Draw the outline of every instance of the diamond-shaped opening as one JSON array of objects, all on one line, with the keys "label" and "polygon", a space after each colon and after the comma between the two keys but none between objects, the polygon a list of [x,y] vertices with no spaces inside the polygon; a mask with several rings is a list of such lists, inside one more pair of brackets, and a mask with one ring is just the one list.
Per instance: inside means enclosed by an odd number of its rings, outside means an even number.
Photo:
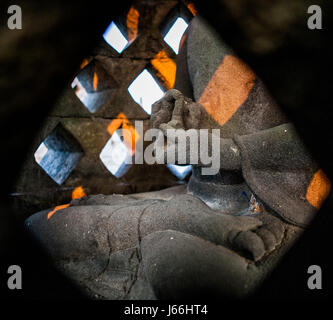
[{"label": "diamond-shaped opening", "polygon": [[168,169],[180,180],[184,180],[189,174],[192,170],[192,165],[181,165],[167,164]]},{"label": "diamond-shaped opening", "polygon": [[179,17],[178,17],[172,26],[166,34],[163,39],[173,50],[177,55],[179,50],[179,45],[182,37],[188,26],[188,24],[183,18]]},{"label": "diamond-shaped opening", "polygon": [[104,165],[108,170],[113,175],[118,178],[122,177],[129,169],[131,166],[132,153],[126,145],[123,139],[122,134],[122,130],[118,128],[112,135],[102,150],[99,157]]},{"label": "diamond-shaped opening", "polygon": [[57,184],[61,185],[68,177],[79,161],[83,154],[83,151],[80,145],[70,133],[59,124],[45,139],[38,147],[34,154],[35,160],[42,168]]},{"label": "diamond-shaped opening", "polygon": [[178,54],[180,42],[184,33],[189,25],[190,21],[193,17],[193,13],[186,7],[182,4],[175,7],[168,15],[164,22],[160,28],[161,33],[164,40],[176,54]]},{"label": "diamond-shaped opening", "polygon": [[129,87],[128,86],[128,91],[136,103],[138,103],[150,116],[151,112],[151,108],[152,104],[163,97],[164,91],[148,70],[144,69],[133,81]]},{"label": "diamond-shaped opening", "polygon": [[74,89],[77,96],[88,110],[93,113],[99,110],[110,98],[117,85],[116,81],[107,72],[101,65],[98,61],[94,60],[85,66],[75,78],[70,86]]},{"label": "diamond-shaped opening", "polygon": [[115,50],[119,53],[121,53],[137,38],[139,31],[139,12],[134,8],[136,7],[131,6],[127,13],[123,15],[114,21],[112,21],[103,34],[104,40]]},{"label": "diamond-shaped opening", "polygon": [[116,24],[112,21],[103,34],[103,37],[105,41],[119,53],[121,53],[126,47],[128,43],[127,39],[120,30]]}]

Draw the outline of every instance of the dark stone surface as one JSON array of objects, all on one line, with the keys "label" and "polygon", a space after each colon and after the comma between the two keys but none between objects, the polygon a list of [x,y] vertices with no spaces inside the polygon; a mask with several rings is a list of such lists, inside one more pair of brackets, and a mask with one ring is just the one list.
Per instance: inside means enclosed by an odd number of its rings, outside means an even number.
[{"label": "dark stone surface", "polygon": [[309,203],[306,198],[307,189],[315,173],[318,169],[318,165],[311,156],[298,136],[292,124],[285,124],[268,130],[264,130],[259,133],[237,137],[236,140],[241,151],[242,157],[242,166],[245,179],[253,191],[268,205],[284,219],[299,226],[304,226],[308,225],[318,210]]},{"label": "dark stone surface", "polygon": [[[26,228],[38,239],[53,258],[57,266],[83,289],[89,296],[102,299],[161,299],[197,297],[204,292],[210,296],[227,297],[244,297],[251,293],[273,267],[280,256],[294,240],[296,235],[292,235],[296,230],[267,214],[260,219],[253,217],[235,217],[212,210],[199,199],[189,194],[175,195],[178,191],[174,188],[169,190],[168,200],[162,200],[166,191],[155,192],[155,200],[148,194],[143,199],[134,199],[135,195],[93,196],[73,201],[70,207],[56,212],[48,219],[48,211],[42,211],[30,217],[26,222]],[[266,255],[277,248],[273,255]],[[282,241],[284,246],[279,246]]]},{"label": "dark stone surface", "polygon": [[[224,181],[223,177],[219,176],[220,181],[209,181],[206,178],[202,179],[203,175],[199,175],[199,177],[192,175],[189,182],[188,187],[189,193],[193,194],[200,198],[208,205],[212,208],[221,210],[222,212],[231,214],[240,211],[247,209],[249,201],[248,200],[251,196],[251,191],[244,181],[237,183],[227,183],[225,184],[220,180]],[[229,171],[226,175],[233,176],[230,178],[234,181],[237,179],[238,175],[233,173],[233,175]]]},{"label": "dark stone surface", "polygon": [[[32,216],[26,223],[27,228],[45,248],[54,260],[55,265],[80,286],[89,297],[103,299],[123,299],[131,296],[132,280],[137,271],[138,263],[137,250],[134,245],[128,242],[119,242],[118,237],[128,230],[131,234],[133,240],[137,240],[137,234],[131,232],[137,229],[137,221],[134,213],[140,214],[140,210],[133,207],[130,226],[125,222],[119,225],[113,222],[116,218],[120,208],[124,206],[124,200],[121,207],[100,206],[82,206],[79,211],[75,206],[65,210],[60,210],[48,219],[47,215],[49,211],[44,211]],[[136,298],[152,299],[154,295],[144,279],[139,279],[140,287],[135,289]]]},{"label": "dark stone surface", "polygon": [[[188,31],[187,44],[187,52],[185,53],[187,57],[188,70],[193,90],[195,101],[199,100],[212,77],[222,63],[227,55],[236,56],[236,53],[224,42],[213,28],[201,16],[195,16]],[[287,122],[287,118],[282,112],[274,100],[270,95],[262,81],[256,76],[253,86],[247,98],[237,109],[230,119],[222,126],[209,116],[205,110],[202,111],[205,115],[201,121],[201,127],[220,128],[222,138],[232,138],[234,134],[247,134],[261,130],[267,129]],[[234,73],[234,77],[241,76]]]}]

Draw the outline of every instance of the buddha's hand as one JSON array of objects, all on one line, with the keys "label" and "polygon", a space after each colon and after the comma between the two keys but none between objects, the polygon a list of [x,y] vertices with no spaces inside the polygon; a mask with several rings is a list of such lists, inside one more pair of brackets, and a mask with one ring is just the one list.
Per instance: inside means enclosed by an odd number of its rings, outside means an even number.
[{"label": "buddha's hand", "polygon": [[190,99],[186,97],[179,91],[175,89],[171,89],[159,100],[152,105],[152,112],[150,122],[152,128],[161,129],[164,133],[168,129],[198,129],[200,121],[201,115],[201,108],[200,104],[194,102]]},{"label": "buddha's hand", "polygon": [[231,216],[228,228],[229,230],[227,238],[230,247],[245,256],[248,256],[255,261],[262,259],[267,254],[275,250],[280,243],[282,242],[285,230],[283,222],[279,219],[269,214],[265,214],[259,218],[258,217],[240,216],[239,217]]}]

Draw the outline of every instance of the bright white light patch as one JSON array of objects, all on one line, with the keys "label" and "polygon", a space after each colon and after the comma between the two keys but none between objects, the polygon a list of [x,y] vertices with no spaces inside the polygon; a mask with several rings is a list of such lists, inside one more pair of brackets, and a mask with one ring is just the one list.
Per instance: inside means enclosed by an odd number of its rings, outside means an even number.
[{"label": "bright white light patch", "polygon": [[164,92],[157,83],[154,79],[152,75],[145,68],[131,84],[128,88],[130,94],[134,100],[136,102],[149,114],[151,114],[151,105],[155,102],[163,97]]},{"label": "bright white light patch", "polygon": [[103,35],[104,40],[111,46],[119,53],[121,53],[124,49],[127,46],[128,42],[115,23],[112,21],[110,25],[108,26]]},{"label": "bright white light patch", "polygon": [[34,154],[35,160],[39,165],[40,163],[48,151],[48,149],[44,143],[42,142]]},{"label": "bright white light patch", "polygon": [[165,36],[164,41],[173,49],[176,54],[178,54],[180,41],[184,33],[188,26],[188,25],[183,18],[178,17],[177,19]]},{"label": "bright white light patch", "polygon": [[88,94],[84,87],[81,84],[77,77],[73,80],[73,81],[71,85],[72,88],[75,89],[75,93],[80,100],[81,100],[83,104],[87,105],[88,101]]},{"label": "bright white light patch", "polygon": [[131,156],[126,146],[120,137],[117,130],[113,134],[104,147],[100,154],[100,158],[103,163],[108,170],[115,176],[119,178],[125,174],[129,168],[130,164]]},{"label": "bright white light patch", "polygon": [[192,165],[181,166],[179,165],[167,164],[168,169],[179,179],[182,180],[190,173],[192,169]]}]

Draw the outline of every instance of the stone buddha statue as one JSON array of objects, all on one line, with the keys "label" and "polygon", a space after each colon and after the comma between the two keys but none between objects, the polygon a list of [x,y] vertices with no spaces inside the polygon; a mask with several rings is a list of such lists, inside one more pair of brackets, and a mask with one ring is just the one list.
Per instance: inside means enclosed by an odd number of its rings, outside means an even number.
[{"label": "stone buddha statue", "polygon": [[[218,298],[223,297],[245,297],[253,293],[308,224],[330,191],[330,182],[307,151],[293,126],[281,111],[261,81],[250,68],[234,54],[207,23],[199,16],[195,16],[183,37],[178,58],[175,88],[168,91],[163,98],[152,106],[151,127],[159,129],[168,135],[168,129],[187,130],[209,129],[218,141],[220,148],[220,160],[218,172],[212,175],[203,174],[201,161],[194,164],[188,185],[178,186],[159,191],[126,195],[93,195],[72,201],[70,206],[49,217],[50,210],[38,212],[26,220],[26,227],[43,245],[60,268],[91,297],[105,299],[173,299],[206,296]],[[176,145],[177,150],[190,147],[186,144]]]}]

